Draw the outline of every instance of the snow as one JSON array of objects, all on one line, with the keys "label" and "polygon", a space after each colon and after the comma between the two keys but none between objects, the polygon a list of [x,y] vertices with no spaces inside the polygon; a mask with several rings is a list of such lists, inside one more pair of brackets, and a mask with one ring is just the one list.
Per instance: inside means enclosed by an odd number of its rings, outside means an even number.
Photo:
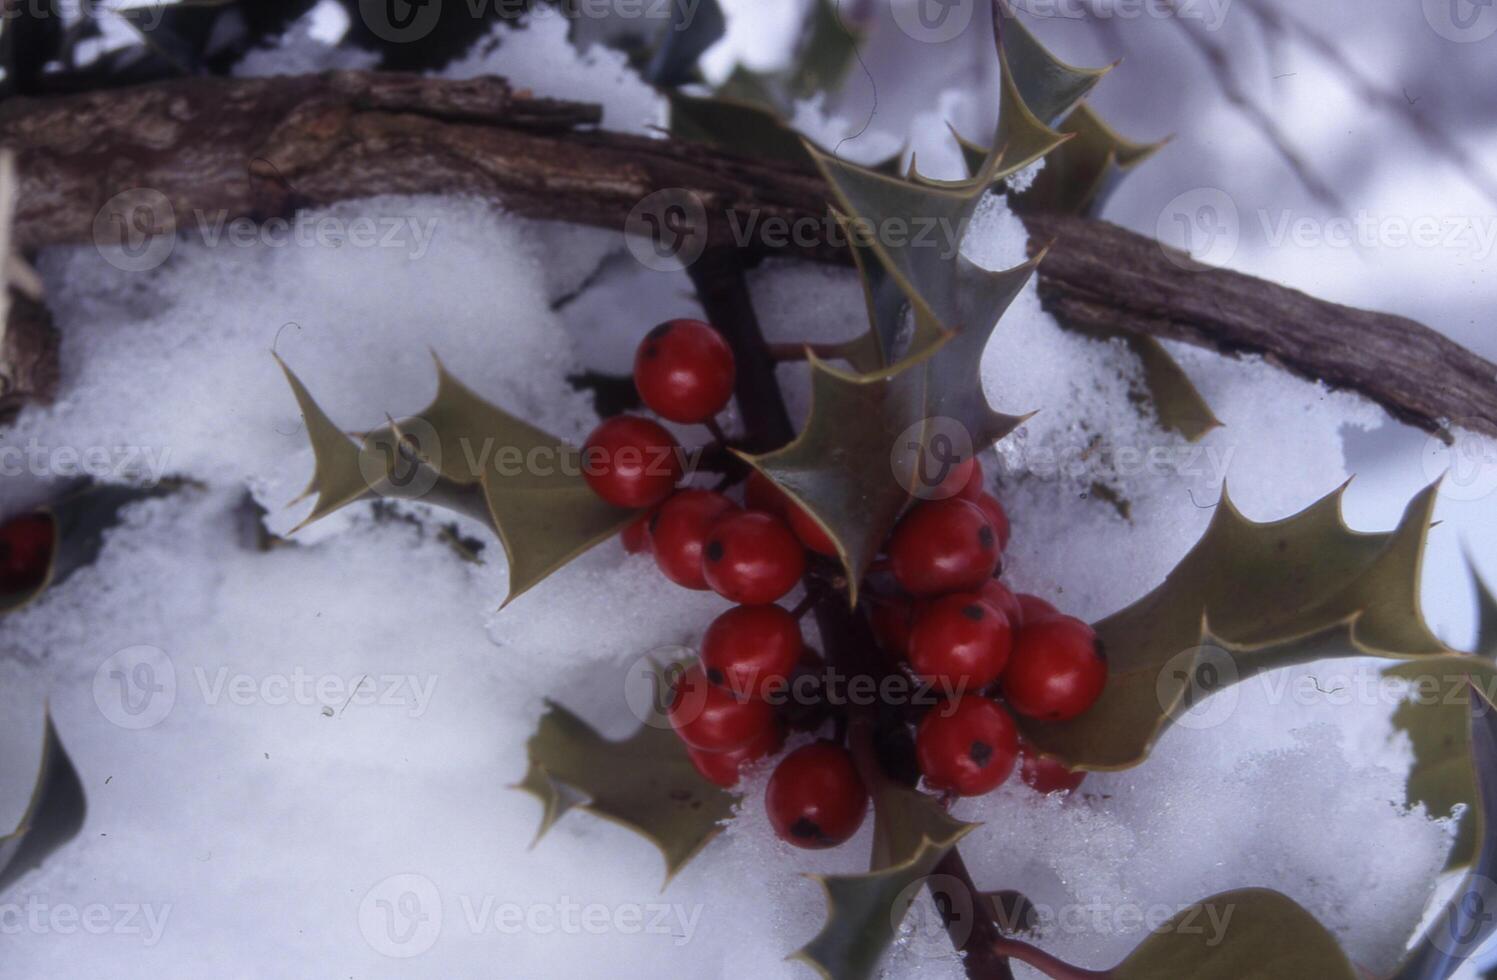
[{"label": "snow", "polygon": [[[316,213],[344,229],[365,218],[399,230],[393,248],[328,241],[210,245],[184,239],[159,269],[126,273],[93,249],[51,249],[38,263],[63,337],[64,385],[56,407],[28,411],[0,439],[19,446],[147,449],[199,486],[131,507],[96,562],[5,623],[2,690],[45,693],[91,801],[82,834],[0,899],[27,919],[6,953],[8,976],[216,976],[397,976],[556,975],[607,962],[611,976],[810,976],[785,958],[821,924],[823,896],[804,872],[858,872],[872,827],[834,852],[797,852],[774,839],[760,805],[766,771],[749,776],[740,815],[662,891],[663,865],[651,845],[614,825],[574,812],[532,848],[540,806],[512,788],[545,698],[557,697],[614,737],[630,731],[624,676],[642,653],[692,643],[723,602],[669,586],[646,559],[606,543],[499,613],[508,580],[498,543],[486,538],[482,565],[460,561],[437,532],[451,515],[357,505],[262,553],[242,544],[243,498],[253,496],[277,534],[298,523],[309,505],[289,506],[312,468],[296,406],[269,352],[281,354],[339,423],[353,429],[421,408],[434,391],[433,350],[474,390],[574,441],[596,421],[590,402],[564,381],[583,367],[622,372],[639,337],[662,318],[700,314],[685,276],[640,269],[614,233],[527,222],[474,200],[377,198]],[[1061,918],[1040,944],[1089,968],[1110,965],[1142,937],[1141,916],[1243,885],[1276,887],[1307,906],[1363,965],[1387,964],[1418,922],[1447,847],[1449,827],[1404,804],[1408,743],[1391,735],[1387,710],[1247,683],[1220,725],[1168,732],[1142,768],[1090,777],[1084,793],[1064,803],[1013,785],[957,811],[983,823],[962,849],[981,886],[1017,889]],[[1356,527],[1387,528],[1424,476],[1425,436],[1398,428],[1362,399],[1283,374],[1267,364],[1171,347],[1225,425],[1193,448],[1133,403],[1140,370],[1122,345],[1066,333],[1042,312],[1032,284],[1017,300],[982,361],[984,384],[998,409],[1041,412],[983,461],[1015,524],[1010,581],[1090,618],[1118,609],[1156,584],[1202,532],[1224,479],[1248,516],[1263,520],[1293,513],[1372,463],[1347,500]],[[605,100],[608,126],[646,132],[660,106],[612,51],[574,55],[554,17],[469,57],[454,73],[501,72],[541,93]],[[758,315],[774,339],[832,339],[862,328],[862,296],[848,271],[768,262],[751,277]],[[922,895],[885,969],[898,978],[961,976]],[[1018,223],[995,198],[981,208],[967,254],[995,268],[1024,258]],[[1436,626],[1457,640],[1470,625],[1469,602],[1446,572],[1427,593]],[[1328,689],[1377,665],[1348,660],[1275,674],[1274,683]],[[0,485],[0,516],[31,506],[48,489],[44,476],[23,474]],[[163,688],[145,703],[149,727],[121,701],[115,670]],[[1441,515],[1469,527],[1492,510],[1491,498],[1442,500]],[[305,70],[306,51],[255,55],[243,71]],[[802,367],[780,368],[794,419],[808,408]],[[69,928],[67,909],[105,908],[103,929]],[[1125,464],[1124,449],[1163,454],[1164,470]],[[1435,531],[1431,566],[1454,554],[1455,534]],[[1131,504],[1128,519],[1092,489],[1098,483]]]}]

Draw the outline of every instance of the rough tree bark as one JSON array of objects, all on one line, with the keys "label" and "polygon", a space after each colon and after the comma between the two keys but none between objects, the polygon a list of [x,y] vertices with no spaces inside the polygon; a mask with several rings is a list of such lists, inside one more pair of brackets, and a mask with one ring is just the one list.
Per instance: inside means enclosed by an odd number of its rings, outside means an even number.
[{"label": "rough tree bark", "polygon": [[[22,181],[14,240],[20,249],[90,241],[111,197],[130,188],[152,188],[170,204],[153,217],[161,230],[191,228],[197,216],[266,218],[351,198],[386,193],[465,193],[491,199],[522,215],[622,229],[632,209],[649,194],[669,187],[689,190],[704,204],[707,248],[737,247],[745,261],[776,254],[845,264],[846,250],[823,236],[780,243],[741,233],[749,222],[776,218],[824,228],[826,189],[817,174],[791,165],[734,156],[702,145],[599,131],[598,107],[535,98],[497,78],[453,81],[381,73],[343,72],[324,75],[257,79],[198,78],[48,99],[15,98],[0,105],[0,144],[17,150]],[[1437,432],[1451,419],[1497,436],[1497,366],[1409,319],[1327,303],[1268,282],[1170,257],[1158,243],[1104,222],[1065,216],[1037,216],[1028,221],[1035,244],[1052,244],[1038,274],[1040,295],[1061,320],[1186,341],[1224,352],[1264,354],[1291,371],[1363,393],[1406,422]]]}]

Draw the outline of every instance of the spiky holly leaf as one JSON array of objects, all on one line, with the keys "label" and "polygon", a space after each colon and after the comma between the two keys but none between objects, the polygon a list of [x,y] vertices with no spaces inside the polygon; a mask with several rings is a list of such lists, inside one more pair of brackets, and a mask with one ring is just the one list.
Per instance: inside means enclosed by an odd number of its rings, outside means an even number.
[{"label": "spiky holly leaf", "polygon": [[1432,817],[1453,817],[1460,808],[1457,835],[1446,863],[1449,868],[1465,867],[1475,857],[1477,833],[1476,809],[1477,785],[1472,776],[1470,729],[1468,720],[1469,684],[1473,684],[1489,698],[1497,694],[1497,600],[1473,567],[1472,573],[1478,599],[1478,641],[1475,656],[1456,655],[1392,666],[1383,675],[1407,685],[1404,698],[1392,715],[1394,726],[1408,734],[1414,758],[1407,780],[1408,801],[1422,803]]},{"label": "spiky holly leaf", "polygon": [[1001,54],[1007,62],[1018,87],[1019,94],[1034,116],[1047,123],[1052,122],[1085,97],[1106,74],[1116,67],[1116,63],[1099,68],[1081,68],[1062,61],[1045,48],[1004,2],[994,5],[999,15],[995,25]]},{"label": "spiky holly leaf", "polygon": [[6,831],[0,838],[0,892],[27,871],[39,865],[46,856],[75,835],[82,825],[86,807],[82,786],[54,728],[49,711],[35,712],[41,724],[32,723],[31,715],[12,703],[6,706],[6,716],[0,719],[0,827]]},{"label": "spiky holly leaf", "polygon": [[1038,211],[1096,215],[1123,177],[1160,150],[1169,140],[1147,143],[1131,141],[1117,134],[1086,104],[1077,107],[1057,128],[1073,137],[1047,158],[1045,166],[1028,189],[1012,197],[1014,208],[1021,212]]},{"label": "spiky holly leaf", "polygon": [[710,144],[757,158],[775,159],[799,166],[810,166],[811,162],[801,136],[787,126],[773,110],[758,102],[723,96],[704,98],[673,91],[669,94],[670,116],[669,131],[675,138]]},{"label": "spiky holly leaf", "polygon": [[184,481],[167,479],[150,488],[86,483],[68,491],[37,511],[50,517],[52,522],[52,541],[46,573],[41,581],[33,587],[12,593],[0,592],[0,615],[18,610],[36,599],[49,588],[62,583],[74,572],[91,564],[98,556],[105,532],[118,524],[120,511],[128,504],[174,492],[184,486]]},{"label": "spiky holly leaf", "polygon": [[871,976],[888,945],[892,942],[911,902],[942,857],[977,825],[953,819],[932,797],[886,780],[874,789],[875,820],[872,871],[862,875],[812,875],[824,888],[828,904],[827,920],[821,931],[794,955],[826,977],[847,980]]},{"label": "spiky holly leaf", "polygon": [[581,553],[614,535],[634,517],[636,512],[613,507],[596,496],[581,475],[575,448],[483,400],[463,385],[438,361],[438,390],[433,402],[418,414],[370,433],[359,443],[335,426],[292,372],[282,364],[302,412],[316,459],[313,478],[303,496],[317,494],[317,501],[303,526],[355,501],[378,496],[419,501],[454,510],[485,522],[501,541],[509,563],[509,603]]},{"label": "spiky holly leaf", "polygon": [[1121,962],[1109,970],[1081,971],[1059,962],[1028,944],[1012,940],[1002,940],[999,949],[1054,976],[1084,975],[1102,980],[1156,980],[1179,977],[1194,980],[1280,980],[1284,978],[1315,978],[1319,980],[1358,980],[1359,975],[1333,937],[1317,919],[1290,898],[1276,891],[1254,888],[1223,892],[1190,906],[1155,930]]},{"label": "spiky holly leaf", "polygon": [[1492,913],[1497,900],[1497,825],[1493,819],[1497,812],[1497,711],[1486,689],[1475,684],[1467,689],[1468,701],[1465,742],[1470,746],[1467,762],[1467,774],[1477,787],[1471,809],[1480,844],[1469,872],[1394,974],[1393,980],[1446,980],[1497,931],[1497,916]]},{"label": "spiky holly leaf", "polygon": [[841,85],[855,57],[860,37],[842,20],[839,0],[813,0],[807,21],[800,35],[804,38],[796,51],[793,64],[785,76],[785,85],[790,95],[797,99],[808,98],[819,92],[833,91]]},{"label": "spiky holly leaf", "polygon": [[[1010,270],[989,273],[960,258],[958,270],[963,282],[956,311],[964,326],[892,368],[864,375],[839,369],[811,356],[811,414],[795,441],[768,454],[741,456],[799,503],[830,536],[848,573],[850,602],[857,603],[858,584],[915,489],[926,484],[919,471],[933,434],[960,427],[969,436],[972,453],[983,450],[1024,421],[992,410],[983,392],[979,370],[981,355],[1002,312],[1032,274],[1036,260]],[[877,300],[870,288],[870,304]]]},{"label": "spiky holly leaf", "polygon": [[1345,486],[1294,517],[1261,525],[1246,519],[1225,494],[1206,533],[1158,588],[1134,604],[1100,622],[1096,628],[1110,665],[1108,683],[1099,701],[1083,716],[1065,723],[1023,722],[1024,734],[1043,751],[1078,769],[1123,769],[1141,762],[1162,730],[1191,706],[1193,699],[1270,669],[1336,656],[1369,655],[1405,658],[1450,653],[1426,626],[1417,598],[1425,541],[1438,491],[1434,484],[1415,497],[1395,530],[1381,533],[1356,533],[1345,524],[1340,509]]},{"label": "spiky holly leaf", "polygon": [[716,835],[722,821],[731,815],[734,796],[701,776],[686,755],[682,743],[657,711],[627,740],[610,742],[570,710],[551,701],[528,745],[529,769],[518,787],[536,796],[545,808],[537,840],[571,809],[579,808],[622,825],[649,839],[664,855],[668,881]]}]

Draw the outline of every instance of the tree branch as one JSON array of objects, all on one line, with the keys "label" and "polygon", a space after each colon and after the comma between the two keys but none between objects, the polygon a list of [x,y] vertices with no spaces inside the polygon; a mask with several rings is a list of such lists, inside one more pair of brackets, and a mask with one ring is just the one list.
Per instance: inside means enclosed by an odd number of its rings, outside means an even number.
[{"label": "tree branch", "polygon": [[[379,194],[457,193],[484,197],[526,216],[620,229],[643,198],[665,188],[685,189],[703,205],[706,225],[688,215],[689,228],[710,250],[735,247],[742,262],[776,254],[846,264],[847,250],[829,237],[826,187],[817,174],[790,164],[734,156],[703,145],[599,131],[598,107],[531,97],[497,78],[452,81],[382,73],[343,72],[324,75],[253,79],[197,78],[54,98],[19,98],[0,103],[0,143],[16,149],[22,182],[14,239],[20,249],[92,241],[96,219],[114,195],[137,186],[153,188],[171,204],[163,226],[190,231],[197,220],[286,216],[297,209]],[[1497,436],[1497,367],[1412,320],[1334,305],[1246,275],[1196,267],[1151,240],[1103,222],[1062,215],[1028,219],[1035,240],[1054,244],[1039,270],[1039,294],[1062,321],[1187,341],[1227,353],[1260,353],[1293,371],[1361,392],[1406,422],[1437,432],[1451,419]],[[771,238],[772,218],[812,233]]]}]

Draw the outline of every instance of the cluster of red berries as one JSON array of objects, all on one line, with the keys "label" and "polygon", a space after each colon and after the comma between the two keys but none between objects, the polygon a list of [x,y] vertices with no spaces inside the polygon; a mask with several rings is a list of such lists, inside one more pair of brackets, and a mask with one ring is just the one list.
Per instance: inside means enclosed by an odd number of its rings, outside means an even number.
[{"label": "cluster of red berries", "polygon": [[50,566],[54,544],[55,522],[49,514],[37,513],[14,518],[0,526],[0,596],[28,593],[43,583]]},{"label": "cluster of red berries", "polygon": [[[987,792],[1006,780],[1019,760],[1023,779],[1042,791],[1074,788],[1081,777],[1022,747],[1010,711],[1055,722],[1084,712],[1101,693],[1107,670],[1091,629],[1034,596],[1016,596],[996,580],[1011,527],[1001,504],[983,489],[982,467],[971,457],[959,463],[904,514],[888,541],[883,566],[893,586],[869,598],[873,630],[898,669],[949,696],[919,721],[914,747],[927,787],[944,794],[971,795]],[[588,485],[609,503],[645,511],[621,535],[629,552],[650,552],[664,576],[685,588],[715,591],[736,605],[713,620],[702,640],[700,657],[674,680],[666,714],[701,775],[725,787],[738,783],[741,766],[780,751],[787,726],[820,727],[823,716],[798,717],[783,697],[797,673],[815,669],[818,657],[803,641],[797,614],[775,604],[800,583],[808,568],[807,551],[835,558],[834,541],[809,513],[756,470],[748,475],[741,504],[717,491],[678,487],[684,470],[679,443],[661,424],[642,416],[624,415],[601,422],[584,445]],[[850,751],[838,742],[824,739],[793,751],[777,764],[766,790],[766,810],[779,837],[799,846],[817,848],[839,845],[858,831],[868,808],[868,792]],[[652,330],[637,349],[634,382],[644,405],[664,419],[685,424],[710,424],[731,398],[736,370],[731,349],[708,323],[675,319]]]}]

